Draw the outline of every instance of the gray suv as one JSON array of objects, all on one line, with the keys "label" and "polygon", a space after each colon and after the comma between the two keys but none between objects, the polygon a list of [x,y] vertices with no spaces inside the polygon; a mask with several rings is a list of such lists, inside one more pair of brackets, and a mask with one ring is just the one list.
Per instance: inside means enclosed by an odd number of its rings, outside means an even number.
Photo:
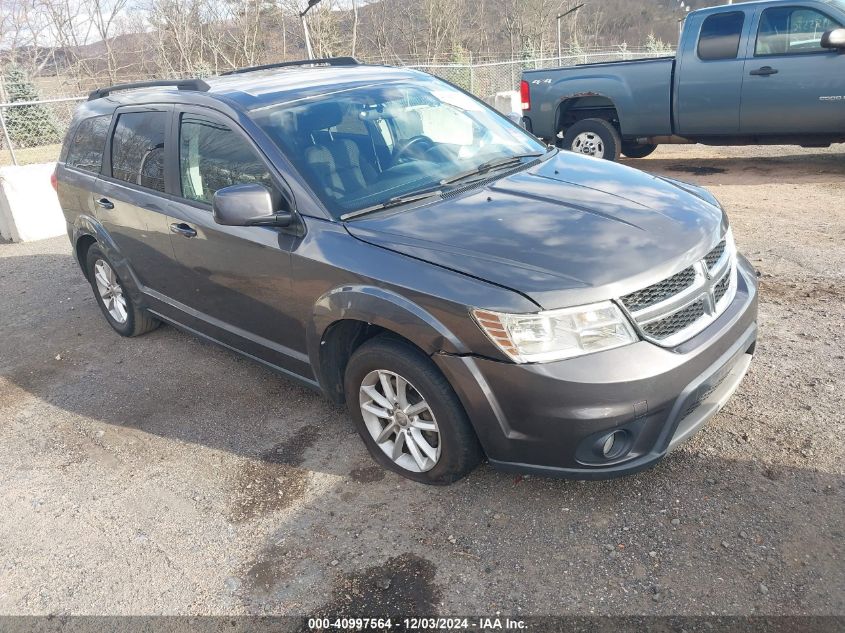
[{"label": "gray suv", "polygon": [[651,465],[702,426],[730,397],[748,368],[755,347],[757,305],[755,271],[737,252],[727,218],[716,199],[703,189],[584,156],[558,152],[458,88],[418,71],[360,64],[348,57],[243,69],[214,79],[126,84],[94,91],[74,117],[54,178],[74,252],[110,325],[122,336],[140,335],[166,322],[241,353],[346,404],[365,444],[378,463],[416,481],[441,484],[458,480],[485,458],[497,468],[577,478],[602,478],[635,472]]}]

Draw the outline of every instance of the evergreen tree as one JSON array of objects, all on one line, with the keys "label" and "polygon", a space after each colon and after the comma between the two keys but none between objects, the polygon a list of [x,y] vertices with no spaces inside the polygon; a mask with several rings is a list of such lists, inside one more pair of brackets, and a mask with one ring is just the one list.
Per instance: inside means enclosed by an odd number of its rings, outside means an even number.
[{"label": "evergreen tree", "polygon": [[[58,126],[48,110],[44,105],[37,104],[10,107],[3,109],[7,128],[13,144],[17,148],[24,148],[60,142],[61,136]],[[13,66],[6,69],[4,76],[4,85],[10,103],[38,100],[39,96],[34,85],[22,69]]]}]

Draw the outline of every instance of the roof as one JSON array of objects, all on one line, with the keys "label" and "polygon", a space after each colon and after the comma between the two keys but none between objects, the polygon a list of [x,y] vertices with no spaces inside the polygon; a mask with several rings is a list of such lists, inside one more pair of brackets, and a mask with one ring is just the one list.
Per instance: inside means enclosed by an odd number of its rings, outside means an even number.
[{"label": "roof", "polygon": [[411,69],[362,64],[338,66],[294,66],[253,71],[208,78],[203,81],[209,86],[207,91],[184,89],[177,90],[171,86],[158,86],[116,91],[104,97],[87,102],[91,111],[110,110],[117,105],[123,105],[161,100],[167,102],[190,100],[200,102],[210,99],[222,100],[241,109],[250,110],[271,104],[283,103],[351,88],[400,80],[417,79],[425,73]]},{"label": "roof", "polygon": [[835,7],[845,11],[845,0],[753,0],[747,2],[743,1],[732,4],[722,4],[717,6],[704,8],[696,10],[690,13],[701,14],[706,14],[722,12],[726,9],[741,10],[748,7],[754,7],[762,5],[774,5],[783,4],[791,6],[805,4],[820,4]]}]

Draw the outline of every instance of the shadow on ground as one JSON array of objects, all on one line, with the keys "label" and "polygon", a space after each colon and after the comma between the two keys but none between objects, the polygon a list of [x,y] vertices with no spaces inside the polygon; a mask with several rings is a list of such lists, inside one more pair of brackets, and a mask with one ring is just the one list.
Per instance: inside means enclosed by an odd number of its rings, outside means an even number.
[{"label": "shadow on ground", "polygon": [[[689,180],[704,185],[744,185],[833,183],[845,181],[845,152],[811,154],[801,153],[778,155],[773,154],[750,157],[732,157],[728,156],[707,158],[692,157],[676,158],[661,158],[659,152],[648,159],[635,160],[623,159],[623,163],[632,167],[682,180]],[[766,147],[760,148],[763,155],[766,151]]]}]

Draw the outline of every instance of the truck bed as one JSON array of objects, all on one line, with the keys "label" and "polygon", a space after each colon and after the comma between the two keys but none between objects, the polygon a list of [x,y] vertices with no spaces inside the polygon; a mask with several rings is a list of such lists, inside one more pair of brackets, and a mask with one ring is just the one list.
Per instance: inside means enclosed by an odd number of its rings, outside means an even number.
[{"label": "truck bed", "polygon": [[[545,139],[553,139],[557,133],[558,119],[558,104],[565,100],[572,107],[586,108],[599,107],[605,99],[612,99],[627,118],[622,126],[631,136],[642,135],[671,134],[672,115],[671,110],[675,57],[661,57],[652,59],[603,62],[565,67],[524,71],[524,80],[529,83],[531,95],[531,109],[528,113],[535,135]],[[568,101],[577,97],[576,104]]]}]

